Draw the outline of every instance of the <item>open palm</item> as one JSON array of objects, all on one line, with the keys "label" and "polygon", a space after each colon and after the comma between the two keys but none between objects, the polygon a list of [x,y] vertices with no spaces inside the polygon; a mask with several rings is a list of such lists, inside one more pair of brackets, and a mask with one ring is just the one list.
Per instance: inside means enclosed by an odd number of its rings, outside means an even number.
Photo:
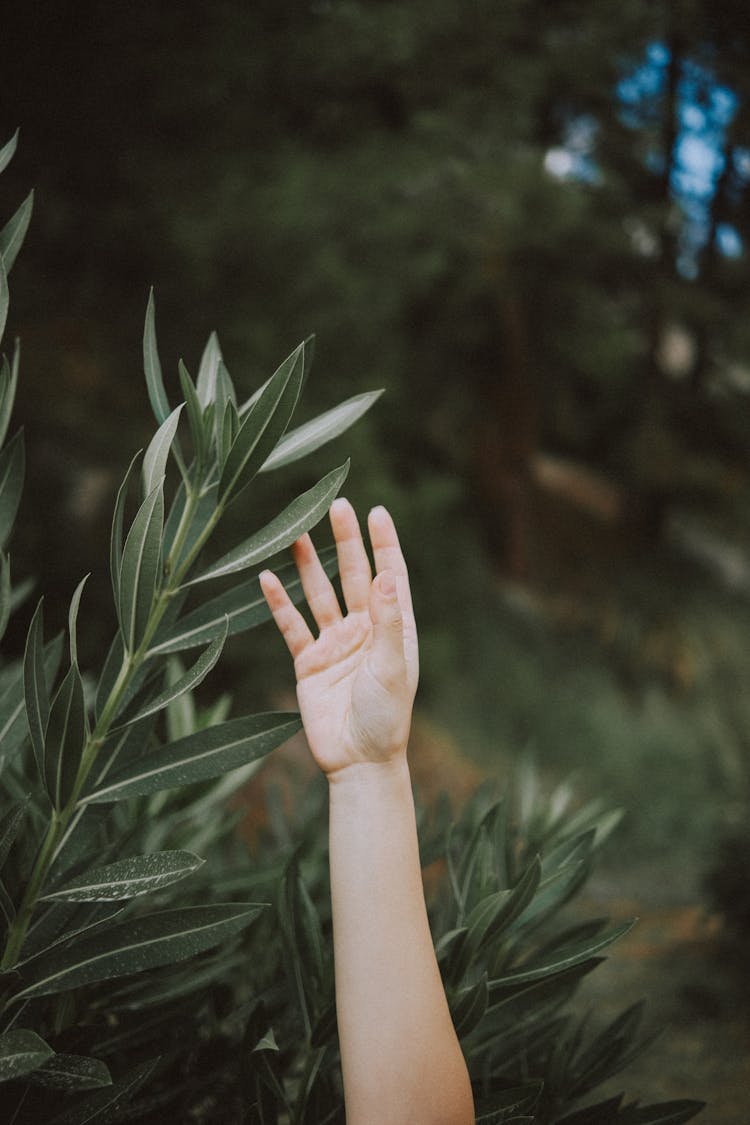
[{"label": "open palm", "polygon": [[355,513],[347,500],[339,499],[331,506],[330,518],[337,549],[340,578],[347,612],[343,611],[307,534],[295,543],[293,552],[309,607],[320,632],[315,639],[302,614],[293,605],[276,576],[266,571],[261,577],[262,589],[294,661],[299,705],[307,738],[316,763],[329,775],[353,763],[385,761],[405,751],[418,675],[418,647],[407,571],[393,522],[384,508],[375,508],[367,519],[377,574],[374,580]]}]

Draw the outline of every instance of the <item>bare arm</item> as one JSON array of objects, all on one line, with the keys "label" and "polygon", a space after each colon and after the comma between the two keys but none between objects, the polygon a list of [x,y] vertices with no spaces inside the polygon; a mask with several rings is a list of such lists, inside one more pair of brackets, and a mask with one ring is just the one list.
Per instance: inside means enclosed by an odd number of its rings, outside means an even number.
[{"label": "bare arm", "polygon": [[383,507],[374,509],[368,520],[377,574],[374,582],[354,510],[345,500],[337,500],[330,509],[346,609],[343,613],[307,535],[295,544],[294,553],[308,603],[320,631],[317,640],[272,573],[260,577],[265,595],[295,662],[299,703],[310,749],[329,780],[331,876],[337,1004],[348,1125],[468,1125],[475,1120],[468,1073],[450,1018],[430,935],[424,898],[406,748],[418,672],[417,640],[406,568],[392,521]]}]

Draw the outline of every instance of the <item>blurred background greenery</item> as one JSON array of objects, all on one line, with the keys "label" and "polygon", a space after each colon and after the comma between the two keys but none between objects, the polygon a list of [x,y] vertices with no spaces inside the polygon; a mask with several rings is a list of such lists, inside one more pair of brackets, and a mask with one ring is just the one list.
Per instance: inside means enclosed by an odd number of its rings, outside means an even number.
[{"label": "blurred background greenery", "polygon": [[[619,857],[671,855],[675,879],[703,877],[717,845],[746,817],[750,777],[750,323],[746,317],[750,252],[750,23],[740,0],[289,0],[167,0],[150,4],[11,2],[4,7],[0,141],[22,128],[18,155],[3,178],[0,214],[9,215],[33,185],[35,218],[13,275],[10,329],[22,337],[22,382],[17,416],[26,426],[29,469],[23,509],[12,547],[14,574],[34,574],[60,624],[79,576],[91,569],[87,619],[99,621],[79,643],[89,667],[98,661],[113,627],[106,548],[114,493],[132,453],[150,433],[139,345],[148,290],[154,284],[162,360],[172,400],[178,399],[177,359],[195,373],[204,342],[215,327],[239,392],[248,394],[305,335],[317,333],[317,354],[303,409],[307,417],[355,393],[380,386],[388,392],[357,428],[301,467],[267,479],[238,517],[252,524],[351,453],[348,494],[361,510],[383,501],[395,511],[413,574],[423,653],[421,711],[465,755],[498,774],[526,747],[554,778],[576,771],[581,789],[623,803],[629,813]],[[289,688],[290,672],[278,638],[271,629],[230,647],[222,681],[251,711]],[[9,644],[23,645],[23,613]]]}]

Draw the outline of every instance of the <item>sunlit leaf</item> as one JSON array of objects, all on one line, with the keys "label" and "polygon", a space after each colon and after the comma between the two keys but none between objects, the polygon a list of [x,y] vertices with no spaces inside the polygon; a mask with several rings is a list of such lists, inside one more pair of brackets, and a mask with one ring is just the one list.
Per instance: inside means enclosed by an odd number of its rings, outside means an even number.
[{"label": "sunlit leaf", "polygon": [[200,362],[196,384],[196,390],[201,404],[204,408],[215,399],[217,377],[220,362],[222,358],[218,337],[215,332],[212,332],[204,349]]},{"label": "sunlit leaf", "polygon": [[98,901],[114,901],[136,897],[171,884],[191,874],[203,864],[204,860],[190,852],[182,850],[173,850],[132,857],[89,870],[44,896],[43,899],[79,902]]},{"label": "sunlit leaf", "polygon": [[6,271],[9,274],[25,237],[30,222],[33,205],[34,193],[32,190],[24,201],[0,232],[0,255],[3,259]]},{"label": "sunlit leaf", "polygon": [[144,328],[143,349],[144,369],[149,397],[153,412],[160,426],[170,414],[170,409],[163,382],[161,365],[158,352],[155,323],[155,303],[153,287],[149,295]]},{"label": "sunlit leaf", "polygon": [[192,581],[189,585],[238,572],[266,560],[295,541],[298,537],[315,525],[327,511],[340,489],[348,473],[349,465],[348,460],[344,465],[328,474],[313,487],[298,497],[279,515],[239,546],[220,559]]},{"label": "sunlit leaf", "polygon": [[110,779],[107,784],[87,796],[86,800],[92,802],[116,801],[136,795],[142,795],[213,778],[265,755],[296,732],[301,726],[299,717],[293,713],[274,712],[234,719],[197,732],[133,762]]},{"label": "sunlit leaf", "polygon": [[144,498],[149,495],[165,475],[169,452],[173,444],[184,403],[180,404],[171,413],[159,427],[148,446],[144,455],[142,472],[143,494]]},{"label": "sunlit leaf", "polygon": [[262,904],[228,903],[219,905],[189,907],[164,911],[138,918],[131,918],[104,931],[82,939],[47,956],[42,956],[27,965],[24,978],[29,983],[13,997],[13,1002],[34,996],[49,995],[103,980],[120,977],[184,960],[216,945],[244,929],[263,908]]},{"label": "sunlit leaf", "polygon": [[361,417],[382,394],[382,390],[360,394],[353,397],[290,432],[283,437],[263,464],[260,471],[265,472],[283,467],[307,455],[343,433]]},{"label": "sunlit leaf", "polygon": [[17,128],[11,139],[0,148],[0,173],[2,173],[9,164],[15,153],[17,146],[19,131]]},{"label": "sunlit leaf", "polygon": [[88,573],[80,582],[76,588],[72,597],[68,616],[69,634],[70,660],[71,664],[77,664],[77,620],[82,593],[89,576]]}]

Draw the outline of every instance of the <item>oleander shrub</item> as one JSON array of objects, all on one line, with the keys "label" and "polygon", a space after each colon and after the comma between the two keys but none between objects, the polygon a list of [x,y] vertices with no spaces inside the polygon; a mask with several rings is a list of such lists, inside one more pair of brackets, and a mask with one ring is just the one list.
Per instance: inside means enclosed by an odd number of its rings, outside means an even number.
[{"label": "oleander shrub", "polygon": [[[0,665],[0,922],[3,928],[0,973],[0,1121],[72,1125],[94,1122],[341,1123],[344,1119],[334,1003],[324,781],[310,788],[292,816],[270,807],[263,836],[252,851],[239,839],[230,801],[270,751],[300,727],[296,713],[230,716],[226,697],[200,706],[194,691],[216,666],[227,638],[267,619],[257,568],[321,518],[343,482],[348,466],[333,470],[247,538],[212,560],[212,536],[224,513],[260,474],[280,468],[340,434],[371,405],[378,393],[357,396],[296,429],[288,429],[310,365],[310,342],[301,344],[247,402],[239,403],[214,335],[206,346],[195,381],[181,363],[182,403],[171,408],[162,382],[151,297],[144,332],[144,369],[157,429],[145,452],[132,460],[115,500],[109,563],[117,628],[99,669],[80,669],[77,638],[86,621],[85,578],[71,596],[66,637],[46,635],[42,600],[30,605],[28,583],[14,589],[6,550],[23,491],[23,435],[6,439],[18,378],[18,348],[0,370],[0,626],[16,611],[30,616],[24,657]],[[561,911],[582,885],[616,816],[596,807],[571,812],[562,800],[494,800],[482,791],[456,816],[447,807],[422,820],[422,853],[431,873],[430,907],[439,963],[474,1083],[480,1122],[565,1122],[686,1122],[700,1107],[692,1101],[643,1108],[616,1098],[596,1104],[596,1087],[628,1062],[639,1045],[640,1006],[592,1036],[572,1005],[577,986],[623,929],[603,922],[565,923]],[[30,197],[0,232],[0,336],[9,307],[7,277],[30,219]],[[14,155],[15,137],[0,152],[0,171]],[[281,567],[290,594],[300,597],[299,582]]]}]

